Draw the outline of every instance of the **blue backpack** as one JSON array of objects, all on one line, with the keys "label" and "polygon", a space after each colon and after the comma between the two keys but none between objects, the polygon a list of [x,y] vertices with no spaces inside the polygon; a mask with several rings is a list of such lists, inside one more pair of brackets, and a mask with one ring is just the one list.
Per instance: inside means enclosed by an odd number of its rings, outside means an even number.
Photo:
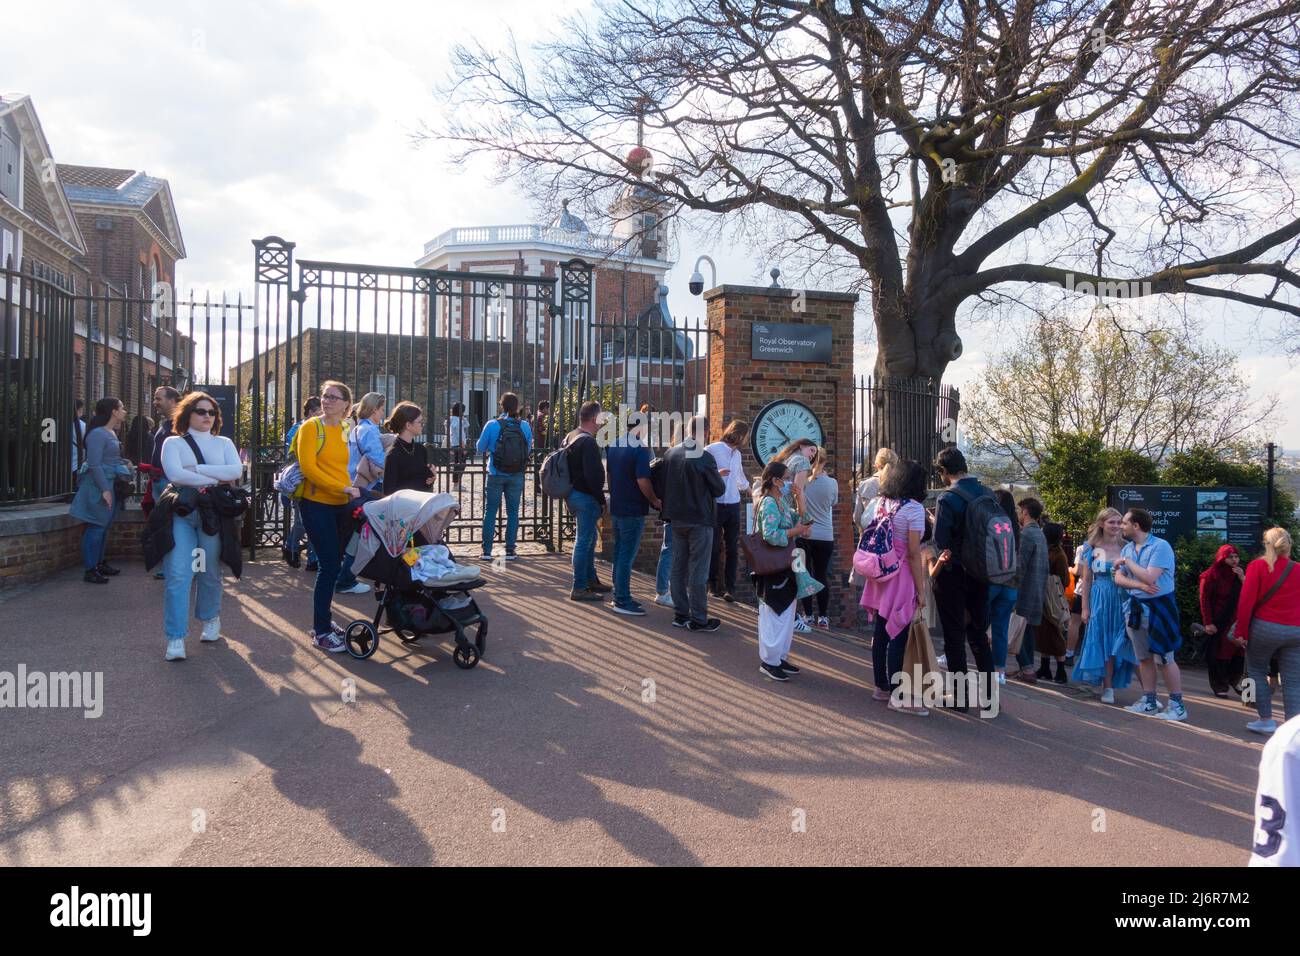
[{"label": "blue backpack", "polygon": [[853,560],[853,567],[858,576],[865,579],[879,582],[887,580],[899,571],[901,564],[894,551],[893,519],[902,502],[895,502],[893,508],[886,508],[882,499],[877,507],[876,513],[862,535]]}]

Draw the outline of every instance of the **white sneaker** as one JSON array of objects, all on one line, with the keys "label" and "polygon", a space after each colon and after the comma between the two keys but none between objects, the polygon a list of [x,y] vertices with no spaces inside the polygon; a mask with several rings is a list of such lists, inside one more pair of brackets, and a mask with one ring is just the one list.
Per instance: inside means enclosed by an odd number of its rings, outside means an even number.
[{"label": "white sneaker", "polygon": [[1100,699],[1103,704],[1115,704],[1115,696],[1113,687],[1104,689]]},{"label": "white sneaker", "polygon": [[371,591],[370,585],[358,581],[352,587],[341,589],[337,589],[335,593],[342,594],[365,594]]},{"label": "white sneaker", "polygon": [[803,634],[812,632],[812,628],[802,616],[797,616],[794,625],[794,632]]},{"label": "white sneaker", "polygon": [[1006,675],[1004,671],[998,671],[997,674],[998,685],[1006,685]]},{"label": "white sneaker", "polygon": [[658,594],[653,602],[657,605],[668,607],[674,607],[674,603],[669,593],[662,594]]},{"label": "white sneaker", "polygon": [[165,657],[166,661],[182,660],[186,659],[185,646],[185,642],[183,638],[169,640],[167,646]]},{"label": "white sneaker", "polygon": [[319,649],[324,650],[330,653],[341,653],[346,651],[346,646],[343,640],[335,634],[331,633],[322,635],[313,635],[313,645]]},{"label": "white sneaker", "polygon": [[1134,703],[1123,708],[1128,712],[1142,715],[1153,716],[1158,715],[1163,708],[1158,700],[1153,704],[1149,703],[1144,696]]},{"label": "white sneaker", "polygon": [[937,658],[937,662],[939,666],[945,669],[947,668],[947,662],[946,655],[939,655]]},{"label": "white sneaker", "polygon": [[1274,733],[1278,726],[1276,721],[1272,719],[1261,719],[1247,723],[1247,729],[1253,732],[1266,735]]},{"label": "white sneaker", "polygon": [[214,642],[220,639],[220,621],[219,617],[214,617],[208,621],[204,622],[201,637],[201,642]]},{"label": "white sneaker", "polygon": [[1158,719],[1181,722],[1187,720],[1187,710],[1183,703],[1171,699],[1167,707],[1161,712],[1154,715]]},{"label": "white sneaker", "polygon": [[816,621],[816,627],[824,629],[829,629],[830,626],[828,617],[824,616],[819,616]]}]

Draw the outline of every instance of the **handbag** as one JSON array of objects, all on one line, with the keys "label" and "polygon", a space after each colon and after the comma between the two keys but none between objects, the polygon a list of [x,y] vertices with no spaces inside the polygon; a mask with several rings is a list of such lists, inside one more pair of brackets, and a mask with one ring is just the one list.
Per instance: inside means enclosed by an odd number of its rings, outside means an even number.
[{"label": "handbag", "polygon": [[[1017,613],[1013,612],[1010,617],[1008,625],[1008,643],[1007,652],[1008,656],[1017,655],[1021,647],[1027,626],[1027,620]],[[991,627],[989,633],[991,641]]]},{"label": "handbag", "polygon": [[793,561],[793,553],[796,546],[794,540],[784,547],[779,547],[769,544],[762,536],[761,531],[740,536],[739,543],[752,572],[761,576],[791,571]]},{"label": "handbag", "polygon": [[[354,483],[357,487],[366,488],[383,479],[383,467],[375,465],[370,459],[363,454],[358,463]],[[381,444],[386,455],[396,439],[396,434],[383,432],[380,436]]]},{"label": "handbag", "polygon": [[739,537],[739,543],[751,571],[756,574],[762,576],[790,571],[793,563],[793,554],[797,543],[791,539],[785,547],[772,546],[764,539],[760,530]]},{"label": "handbag", "polygon": [[941,672],[933,646],[928,626],[923,613],[919,609],[910,626],[902,666],[902,670],[910,682],[914,699],[911,703],[920,706],[926,675]]}]

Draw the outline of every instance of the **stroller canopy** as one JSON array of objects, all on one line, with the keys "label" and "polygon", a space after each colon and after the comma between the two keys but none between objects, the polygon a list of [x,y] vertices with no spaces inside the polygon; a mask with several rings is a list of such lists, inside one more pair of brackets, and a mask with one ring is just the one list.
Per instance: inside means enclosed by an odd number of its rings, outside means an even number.
[{"label": "stroller canopy", "polygon": [[381,544],[394,559],[402,553],[416,532],[422,532],[428,542],[433,543],[439,541],[449,523],[459,512],[456,498],[448,493],[434,494],[405,489],[361,506],[366,520],[358,547],[355,562],[356,567],[363,568]]}]

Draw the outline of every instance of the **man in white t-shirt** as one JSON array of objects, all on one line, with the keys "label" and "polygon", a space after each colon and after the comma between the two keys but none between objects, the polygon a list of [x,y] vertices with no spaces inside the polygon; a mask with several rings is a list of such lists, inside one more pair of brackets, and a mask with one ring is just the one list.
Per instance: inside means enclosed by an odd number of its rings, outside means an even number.
[{"label": "man in white t-shirt", "polygon": [[748,489],[748,481],[743,470],[743,457],[740,447],[749,433],[749,424],[743,420],[733,419],[725,428],[720,440],[704,447],[714,458],[725,484],[724,494],[716,499],[714,542],[709,572],[710,592],[728,602],[734,602],[738,565],[738,545],[741,515],[741,488]]},{"label": "man in white t-shirt", "polygon": [[1289,720],[1277,729],[1263,749],[1260,766],[1255,806],[1255,827],[1250,866],[1300,867],[1300,715]]}]

